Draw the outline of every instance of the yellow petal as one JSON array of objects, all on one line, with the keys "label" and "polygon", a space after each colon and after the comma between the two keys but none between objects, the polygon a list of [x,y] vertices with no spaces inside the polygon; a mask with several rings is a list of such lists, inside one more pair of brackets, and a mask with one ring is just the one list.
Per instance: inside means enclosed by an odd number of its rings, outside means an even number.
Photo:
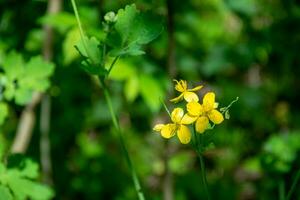
[{"label": "yellow petal", "polygon": [[188,91],[193,92],[194,92],[199,90],[203,88],[202,87],[204,86],[200,85],[194,88],[186,90]]},{"label": "yellow petal", "polygon": [[214,123],[217,124],[221,124],[219,123],[223,122],[224,118],[222,114],[217,110],[213,110],[209,112],[208,115],[209,119]]},{"label": "yellow petal", "polygon": [[208,126],[209,122],[208,118],[204,116],[200,117],[197,119],[195,126],[197,127],[195,127],[197,132],[202,133],[205,131]]},{"label": "yellow petal", "polygon": [[203,106],[205,111],[207,112],[214,109],[215,101],[215,94],[213,92],[210,92],[206,93],[203,99]]},{"label": "yellow petal", "polygon": [[219,104],[220,103],[215,102],[214,105],[215,110],[217,107],[218,109]]},{"label": "yellow petal", "polygon": [[177,135],[179,139],[182,144],[187,144],[189,143],[191,139],[191,135],[190,131],[188,127],[184,125],[181,125],[177,131]]},{"label": "yellow petal", "polygon": [[203,111],[203,110],[202,106],[197,102],[194,101],[187,103],[187,105],[186,105],[188,113],[193,116],[198,116],[202,115]]},{"label": "yellow petal", "polygon": [[176,103],[180,101],[180,99],[181,101],[183,97],[183,93],[181,94],[177,97],[174,98],[170,100],[171,102]]},{"label": "yellow petal", "polygon": [[199,99],[197,95],[198,94],[196,94],[193,92],[184,92],[183,95],[184,95],[184,99],[188,102],[197,101],[195,102],[199,101]]},{"label": "yellow petal", "polygon": [[182,92],[186,91],[187,87],[187,82],[183,80],[181,80],[178,82],[177,80],[173,80],[176,82],[175,89],[176,90],[180,92]]},{"label": "yellow petal", "polygon": [[172,111],[171,116],[171,120],[175,123],[180,123],[182,118],[184,114],[184,112],[182,108],[176,108]]},{"label": "yellow petal", "polygon": [[162,129],[165,125],[163,124],[158,124],[154,126],[153,129],[155,131],[161,131]]},{"label": "yellow petal", "polygon": [[161,133],[162,137],[167,138],[167,139],[170,138],[175,135],[176,129],[176,125],[174,124],[168,124],[164,126],[163,126],[161,130]]},{"label": "yellow petal", "polygon": [[191,124],[196,121],[198,117],[196,116],[197,117],[193,116],[189,115],[190,114],[185,114],[181,120],[181,124]]}]

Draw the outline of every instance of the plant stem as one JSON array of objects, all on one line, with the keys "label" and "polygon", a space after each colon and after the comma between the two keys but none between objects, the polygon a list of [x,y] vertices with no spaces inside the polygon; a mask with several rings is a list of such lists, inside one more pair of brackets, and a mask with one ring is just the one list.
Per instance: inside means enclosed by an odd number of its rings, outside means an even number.
[{"label": "plant stem", "polygon": [[115,57],[113,61],[108,70],[107,77],[109,75],[113,67],[117,60],[118,60],[119,56]]},{"label": "plant stem", "polygon": [[285,200],[285,190],[284,181],[282,178],[279,182],[278,188],[279,192],[279,199],[281,200]]},{"label": "plant stem", "polygon": [[[198,133],[197,135],[196,131],[194,126],[193,131],[195,141],[194,143],[196,147],[196,151],[200,161],[201,173],[202,180],[205,192],[208,200],[210,200],[210,194],[208,188],[207,180],[206,178],[206,174],[204,158],[202,154],[203,150],[202,151],[203,141],[202,134],[200,134],[200,139],[199,141],[198,138]],[[199,146],[199,142],[200,140],[200,145]]]},{"label": "plant stem", "polygon": [[204,187],[207,197],[208,200],[210,199],[210,195],[209,193],[207,181],[206,176],[205,166],[204,159],[202,153],[198,153],[198,155],[200,160],[201,170],[202,179]]},{"label": "plant stem", "polygon": [[289,200],[291,197],[293,193],[300,178],[300,168],[297,172],[297,173],[290,189],[288,192],[286,199],[287,200]]},{"label": "plant stem", "polygon": [[117,118],[114,110],[113,107],[110,95],[104,81],[101,77],[99,77],[100,83],[103,89],[105,98],[108,105],[112,120],[114,125],[117,130],[118,135],[120,144],[121,144],[122,150],[123,153],[128,166],[131,172],[132,179],[134,183],[135,189],[137,193],[139,200],[145,200],[145,199],[139,180],[137,174],[133,165],[127,149],[126,144],[124,138],[122,134],[122,131]]},{"label": "plant stem", "polygon": [[[133,165],[126,146],[125,141],[123,137],[121,128],[118,120],[114,111],[110,95],[107,87],[105,84],[105,79],[108,75],[116,62],[120,56],[116,56],[109,68],[108,73],[106,77],[98,77],[100,82],[100,84],[104,91],[104,95],[110,112],[113,123],[117,131],[122,150],[123,153],[128,166],[131,172],[131,174],[134,184],[139,200],[145,200],[144,194],[143,194],[138,177]],[[79,27],[80,33],[84,48],[88,57],[94,62],[89,54],[89,53],[86,42],[84,37],[84,33],[82,27],[75,0],[71,0],[72,5],[76,18]],[[103,56],[103,60],[105,58],[106,48],[104,48]],[[103,65],[104,67],[105,61],[105,60],[104,60]]]},{"label": "plant stem", "polygon": [[92,58],[89,53],[87,44],[86,43],[82,26],[78,11],[75,1],[76,0],[71,0],[72,5],[75,15],[79,29],[80,35],[82,41],[83,47],[86,52],[87,56],[88,57],[90,58],[93,63],[94,61],[92,59]]}]

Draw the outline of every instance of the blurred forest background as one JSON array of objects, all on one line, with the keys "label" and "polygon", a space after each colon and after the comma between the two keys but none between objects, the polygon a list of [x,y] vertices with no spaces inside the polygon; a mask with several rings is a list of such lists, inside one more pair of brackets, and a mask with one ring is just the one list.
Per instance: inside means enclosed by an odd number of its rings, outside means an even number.
[{"label": "blurred forest background", "polygon": [[[212,134],[214,142],[204,155],[207,165],[207,177],[212,199],[279,199],[283,192],[287,193],[300,167],[300,55],[300,2],[292,0],[151,0],[113,0],[77,0],[80,15],[87,35],[94,36],[101,40],[104,34],[102,23],[105,13],[117,10],[133,2],[142,11],[149,11],[163,19],[164,29],[158,38],[145,47],[145,55],[137,57],[124,57],[118,61],[111,74],[109,83],[114,105],[120,119],[128,147],[142,184],[147,199],[181,200],[204,199],[205,193],[202,186],[199,163],[196,155],[188,145],[181,145],[176,138],[167,141],[151,130],[154,124],[165,120],[166,114],[159,99],[161,96],[167,102],[173,96],[173,79],[185,79],[194,86],[202,83],[205,87],[200,93],[210,90],[215,90],[220,107],[227,106],[237,95],[240,99],[231,109],[231,118],[205,134]],[[50,185],[55,192],[55,199],[136,199],[128,168],[121,154],[119,143],[114,133],[108,109],[96,79],[85,73],[80,67],[80,60],[74,46],[80,39],[78,28],[70,1],[56,0],[0,0],[0,123],[0,154],[4,163],[10,153],[22,153],[39,164],[41,172],[39,180]],[[43,96],[35,92],[36,98],[24,99],[16,95],[15,100],[3,97],[3,84],[6,61],[9,57],[12,63],[20,57],[11,54],[21,55],[27,63],[34,56],[40,55],[54,64],[50,66],[40,61],[40,69],[46,65],[49,72],[40,76],[50,76],[51,84],[41,88],[37,87],[36,91],[45,91]],[[16,134],[27,130],[32,133],[28,144],[21,149],[16,147]],[[299,183],[294,193],[291,199],[300,199]],[[32,132],[30,127],[32,121]]]}]

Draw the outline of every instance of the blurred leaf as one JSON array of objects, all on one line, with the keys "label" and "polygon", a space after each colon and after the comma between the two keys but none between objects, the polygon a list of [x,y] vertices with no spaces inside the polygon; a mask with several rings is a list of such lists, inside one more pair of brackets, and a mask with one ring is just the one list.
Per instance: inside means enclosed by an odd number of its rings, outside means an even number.
[{"label": "blurred leaf", "polygon": [[29,159],[25,159],[23,165],[24,165],[21,172],[20,173],[21,176],[26,177],[32,179],[34,179],[38,178],[38,171],[39,169],[38,164]]},{"label": "blurred leaf", "polygon": [[8,113],[8,108],[7,104],[6,104],[2,102],[0,102],[0,126],[2,125],[7,117]]},{"label": "blurred leaf", "polygon": [[257,10],[256,0],[241,0],[237,1],[233,0],[228,0],[227,3],[232,10],[233,8],[233,10],[250,16],[255,14]]},{"label": "blurred leaf", "polygon": [[60,12],[56,14],[47,15],[43,16],[39,21],[41,24],[46,25],[44,24],[49,25],[53,27],[59,31],[59,32],[64,33],[70,28],[76,25],[76,19],[74,15],[70,13],[64,12]]},{"label": "blurred leaf", "polygon": [[120,81],[132,78],[132,77],[136,76],[136,72],[135,67],[129,62],[125,62],[127,61],[119,60],[114,66],[110,73],[109,77],[114,80],[118,80]]},{"label": "blurred leaf", "polygon": [[23,74],[24,70],[24,62],[22,57],[21,54],[15,53],[17,52],[11,51],[13,52],[8,53],[4,59],[3,64],[3,69],[5,73],[5,74],[10,81],[12,81],[18,78]]},{"label": "blurred leaf", "polygon": [[2,170],[0,170],[0,183],[4,185],[9,187],[13,194],[15,200],[25,200],[29,198],[33,200],[46,200],[54,198],[54,193],[49,187],[33,181],[32,179],[38,178],[38,165],[30,160],[28,159],[24,159],[20,158],[16,162],[16,164],[19,163],[19,165],[12,168],[6,168],[5,166],[1,165]]},{"label": "blurred leaf", "polygon": [[6,187],[2,185],[0,185],[0,200],[13,200],[13,196],[11,195],[10,190]]},{"label": "blurred leaf", "polygon": [[33,29],[29,34],[26,40],[25,45],[25,49],[29,51],[39,51],[41,49],[43,40],[44,39],[43,30],[41,29]]},{"label": "blurred leaf", "polygon": [[[45,61],[39,56],[35,56],[37,57],[32,57],[26,65],[25,68],[23,76],[18,80],[18,84],[21,89],[19,89],[19,96],[21,99],[25,98],[24,99],[28,98],[30,89],[31,90],[40,91],[40,92],[44,91],[49,88],[50,84],[48,78],[54,71],[54,65],[51,63]],[[23,98],[22,96],[23,94],[24,96]]]},{"label": "blurred leaf", "polygon": [[160,22],[148,13],[142,13],[136,8],[135,3],[131,5],[127,5],[124,9],[120,9],[117,14],[117,21],[114,27],[118,34],[110,34],[108,37],[108,44],[112,45],[115,49],[111,52],[114,56],[126,54],[131,55],[140,55],[144,53],[141,49],[141,45],[146,44],[153,40],[160,34],[162,30],[162,26]]},{"label": "blurred leaf", "polygon": [[3,67],[5,74],[1,76],[1,81],[4,86],[4,95],[5,99],[11,101],[14,97],[16,104],[23,105],[27,103],[31,100],[33,91],[38,91],[42,92],[49,88],[50,84],[49,77],[54,71],[54,64],[44,61],[40,56],[36,56],[31,58],[28,63],[24,63],[22,55],[14,52],[11,52],[5,57]]},{"label": "blurred leaf", "polygon": [[264,152],[263,153],[262,161],[264,167],[269,169],[268,170],[272,172],[273,171],[277,172],[284,173],[288,172],[291,168],[292,167],[292,163],[296,158],[297,153],[300,149],[299,146],[290,145],[290,139],[288,139],[292,136],[289,134],[287,135],[274,135],[269,138],[266,142],[263,147]]},{"label": "blurred leaf", "polygon": [[77,144],[79,145],[82,152],[87,158],[93,158],[99,156],[103,153],[103,150],[101,145],[97,140],[93,140],[93,139],[88,137],[88,134],[84,133],[82,133],[78,135],[77,140]]},{"label": "blurred leaf", "polygon": [[133,102],[135,100],[139,93],[139,80],[137,76],[131,76],[126,82],[124,87],[124,91],[126,99],[130,102]]},{"label": "blurred leaf", "polygon": [[[79,42],[78,42],[76,46],[78,47],[78,49],[83,56],[92,60],[92,64],[98,65],[102,64],[103,58],[102,48],[101,50],[100,47],[100,42],[94,37],[90,37],[92,38],[85,37],[84,40],[85,40],[84,44],[81,38]],[[86,45],[88,46],[85,46]]]},{"label": "blurred leaf", "polygon": [[75,48],[74,49],[75,44],[77,44],[80,40],[80,33],[78,29],[79,28],[74,28],[69,31],[68,32],[63,43],[63,47],[64,61],[63,61],[65,65],[67,65],[71,63],[74,59],[78,57],[78,54]]},{"label": "blurred leaf", "polygon": [[170,160],[169,161],[169,165],[172,172],[178,174],[183,174],[187,172],[191,166],[192,159],[192,155],[188,152],[181,152],[172,156]]},{"label": "blurred leaf", "polygon": [[141,94],[144,100],[148,106],[153,112],[158,112],[161,107],[162,106],[160,100],[160,99],[164,99],[165,95],[160,83],[159,80],[158,80],[152,76],[148,75],[140,75],[139,80],[140,84],[140,88]]},{"label": "blurred leaf", "polygon": [[262,170],[261,167],[260,161],[258,157],[252,157],[254,158],[250,158],[245,161],[243,165],[243,168],[248,171],[251,172],[257,173],[261,173]]}]

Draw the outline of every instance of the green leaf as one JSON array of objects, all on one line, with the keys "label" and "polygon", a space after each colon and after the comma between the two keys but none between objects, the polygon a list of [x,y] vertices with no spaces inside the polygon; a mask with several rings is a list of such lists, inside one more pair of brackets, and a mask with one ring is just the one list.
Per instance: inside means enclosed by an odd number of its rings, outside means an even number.
[{"label": "green leaf", "polygon": [[25,67],[25,75],[26,77],[30,77],[36,79],[42,79],[47,77],[53,74],[54,70],[54,65],[51,63],[44,61],[41,56],[34,56],[36,57],[32,57]]},{"label": "green leaf", "polygon": [[92,38],[85,37],[84,39],[85,43],[83,43],[82,39],[76,44],[77,48],[81,54],[82,55],[85,57],[90,59],[92,65],[101,65],[103,60],[103,53],[101,48],[100,47],[100,42],[94,37],[90,37]]},{"label": "green leaf", "polygon": [[0,185],[0,200],[13,200],[13,196],[11,194],[9,190],[10,189],[2,185]]},{"label": "green leaf", "polygon": [[49,88],[50,84],[48,77],[53,74],[54,70],[54,65],[51,63],[45,61],[39,56],[35,56],[37,57],[32,57],[28,63],[26,64],[23,76],[19,78],[18,83],[19,87],[17,91],[16,92],[16,98],[17,98],[16,102],[24,102],[21,104],[27,103],[31,98],[31,94],[30,93],[34,91],[38,91],[42,92]]},{"label": "green leaf", "polygon": [[225,119],[230,119],[230,115],[229,110],[226,110],[225,115]]},{"label": "green leaf", "polygon": [[118,80],[120,81],[129,79],[134,76],[136,76],[136,73],[135,66],[133,66],[130,62],[126,62],[122,60],[119,60],[114,66],[110,73],[109,77],[114,80]]},{"label": "green leaf", "polygon": [[89,62],[85,60],[81,62],[81,68],[89,74],[95,75],[99,75],[104,76],[108,73],[107,70],[101,67],[94,66],[89,63]]},{"label": "green leaf", "polygon": [[111,52],[112,55],[122,55],[126,54],[131,55],[140,55],[145,53],[141,49],[141,45],[146,44],[153,40],[160,34],[162,30],[162,26],[160,22],[155,17],[148,13],[142,13],[136,8],[135,4],[125,6],[125,9],[120,9],[117,14],[117,20],[114,26],[116,31],[109,34],[107,40],[108,44],[115,48]]},{"label": "green leaf", "polygon": [[28,198],[28,197],[33,200],[47,200],[53,198],[54,194],[52,190],[46,186],[34,182],[28,179],[26,179],[19,177],[17,172],[13,172],[15,173],[8,174],[10,175],[8,183],[9,186],[13,192],[15,199],[20,200],[24,200]]},{"label": "green leaf", "polygon": [[7,99],[9,101],[13,99],[15,95],[16,87],[13,81],[8,82],[6,83],[4,93],[3,92],[5,99]]},{"label": "green leaf", "polygon": [[139,78],[141,95],[146,103],[153,112],[158,112],[161,107],[162,106],[160,101],[160,97],[163,100],[165,95],[160,83],[157,79],[152,76],[148,75],[141,75]]},{"label": "green leaf", "polygon": [[39,22],[44,25],[49,25],[53,27],[57,30],[62,33],[64,33],[70,28],[74,26],[76,26],[76,19],[74,15],[66,12],[60,12],[56,14],[44,15],[40,20],[39,18]]},{"label": "green leaf", "polygon": [[135,100],[139,93],[139,80],[137,76],[131,76],[126,82],[124,87],[124,91],[126,99],[130,102],[133,102]]},{"label": "green leaf", "polygon": [[44,31],[41,29],[32,29],[34,30],[30,31],[27,37],[25,45],[25,49],[29,51],[39,51],[42,47],[43,42],[44,38]]},{"label": "green leaf", "polygon": [[12,81],[21,76],[23,72],[24,68],[24,63],[23,59],[21,55],[13,51],[9,53],[5,56],[3,63],[3,69],[7,78],[11,81]]},{"label": "green leaf", "polygon": [[21,176],[26,177],[31,179],[35,179],[38,178],[38,172],[39,168],[38,164],[34,162],[30,159],[25,159],[23,163],[24,166],[21,172],[20,173]]},{"label": "green leaf", "polygon": [[16,104],[20,105],[24,105],[30,101],[31,101],[33,93],[33,91],[26,88],[20,88],[16,90],[15,95],[15,100]]},{"label": "green leaf", "polygon": [[78,57],[78,54],[75,48],[74,47],[80,40],[80,33],[78,28],[74,28],[69,31],[68,32],[65,39],[63,43],[64,64],[67,65],[71,63],[74,59]]},{"label": "green leaf", "polygon": [[85,37],[84,42],[85,40],[85,44],[82,40],[79,41],[75,47],[82,56],[84,59],[81,64],[82,64],[82,68],[88,73],[94,75],[99,75],[104,76],[107,74],[107,70],[103,67],[103,53],[101,48],[100,47],[100,43],[95,37],[89,38]]},{"label": "green leaf", "polygon": [[0,102],[0,124],[1,126],[4,122],[8,114],[8,108],[7,104],[6,104],[2,102]]},{"label": "green leaf", "polygon": [[39,175],[38,172],[38,165],[29,159],[25,159],[21,156],[16,155],[11,158],[9,158],[9,162],[12,168],[7,168],[2,165],[2,170],[0,170],[0,182],[5,185],[9,187],[13,194],[13,199],[20,200],[32,199],[33,200],[48,200],[54,198],[54,192],[49,187],[34,181],[34,179],[37,179]]}]

